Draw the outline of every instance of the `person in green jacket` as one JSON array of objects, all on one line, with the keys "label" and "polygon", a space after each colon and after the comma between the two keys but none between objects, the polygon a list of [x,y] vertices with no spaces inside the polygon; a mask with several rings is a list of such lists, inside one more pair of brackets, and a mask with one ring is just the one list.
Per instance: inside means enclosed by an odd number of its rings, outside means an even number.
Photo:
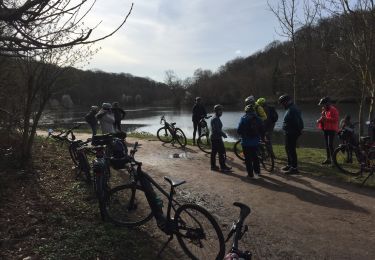
[{"label": "person in green jacket", "polygon": [[266,112],[264,111],[263,107],[256,103],[255,100],[254,96],[251,95],[245,99],[245,107],[249,105],[253,106],[258,117],[259,117],[263,120],[261,121],[265,121],[267,118]]}]

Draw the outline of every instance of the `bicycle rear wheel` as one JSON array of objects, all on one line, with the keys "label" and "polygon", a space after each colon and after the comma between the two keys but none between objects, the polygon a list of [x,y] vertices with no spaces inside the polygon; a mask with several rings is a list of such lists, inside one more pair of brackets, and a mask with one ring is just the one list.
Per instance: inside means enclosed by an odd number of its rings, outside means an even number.
[{"label": "bicycle rear wheel", "polygon": [[359,153],[358,148],[355,148],[348,145],[342,145],[335,149],[335,150],[333,154],[333,161],[336,166],[341,172],[349,174],[358,175],[361,171],[361,160],[359,157]]},{"label": "bicycle rear wheel", "polygon": [[150,220],[153,216],[151,209],[147,201],[145,193],[143,189],[140,185],[132,184],[126,184],[114,188],[109,191],[108,199],[105,208],[105,214],[108,220],[116,225],[121,226],[132,227],[141,225],[145,223]]},{"label": "bicycle rear wheel", "polygon": [[167,127],[160,127],[162,128],[158,129],[157,133],[157,137],[160,141],[164,143],[168,143],[172,142],[173,138],[173,136],[172,135]]},{"label": "bicycle rear wheel", "polygon": [[178,143],[183,147],[185,147],[187,143],[187,141],[186,137],[184,133],[180,128],[176,128],[175,131],[175,136]]},{"label": "bicycle rear wheel", "polygon": [[211,214],[207,210],[200,206],[193,204],[185,204],[177,209],[175,216],[175,222],[177,226],[177,231],[176,235],[180,245],[186,254],[192,259],[223,259],[225,251],[225,246],[223,234],[218,224]]},{"label": "bicycle rear wheel", "polygon": [[271,150],[267,145],[262,143],[263,144],[260,144],[258,152],[259,156],[260,163],[261,163],[263,167],[266,171],[271,172],[274,170],[274,158]]},{"label": "bicycle rear wheel", "polygon": [[212,149],[211,142],[210,138],[209,138],[208,134],[204,134],[200,135],[197,141],[197,144],[200,150],[208,154],[211,154]]},{"label": "bicycle rear wheel", "polygon": [[95,182],[95,188],[96,194],[98,201],[101,218],[104,222],[106,218],[105,210],[105,206],[107,198],[107,190],[108,188],[106,183],[106,179],[104,175],[106,173],[102,172],[104,173],[98,174],[96,175]]},{"label": "bicycle rear wheel", "polygon": [[78,154],[76,148],[77,150],[78,144],[73,142],[73,143],[70,144],[68,150],[69,148],[69,153],[72,160],[75,166],[79,166],[78,158]]},{"label": "bicycle rear wheel", "polygon": [[240,159],[244,161],[245,159],[245,158],[242,147],[241,142],[241,140],[238,140],[234,145],[234,147],[233,147],[235,155]]}]

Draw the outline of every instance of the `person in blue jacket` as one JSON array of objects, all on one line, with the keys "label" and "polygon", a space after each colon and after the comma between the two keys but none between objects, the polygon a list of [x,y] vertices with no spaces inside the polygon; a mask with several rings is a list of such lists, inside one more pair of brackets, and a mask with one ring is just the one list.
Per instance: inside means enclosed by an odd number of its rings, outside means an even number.
[{"label": "person in blue jacket", "polygon": [[256,114],[255,109],[253,105],[247,105],[245,108],[245,115],[241,117],[237,131],[241,138],[241,143],[243,150],[248,177],[256,179],[259,177],[260,171],[260,164],[259,159],[257,153],[259,145],[261,138],[264,138],[264,127],[262,119]]}]

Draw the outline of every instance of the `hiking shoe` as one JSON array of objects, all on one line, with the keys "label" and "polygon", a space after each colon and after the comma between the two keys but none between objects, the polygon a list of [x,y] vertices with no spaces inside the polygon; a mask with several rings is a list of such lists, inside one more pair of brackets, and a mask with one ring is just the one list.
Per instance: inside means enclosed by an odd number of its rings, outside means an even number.
[{"label": "hiking shoe", "polygon": [[255,173],[252,175],[247,175],[248,178],[252,179],[256,180],[254,179],[259,179],[259,175]]},{"label": "hiking shoe", "polygon": [[233,167],[225,166],[224,167],[220,169],[223,171],[230,171],[232,168]]},{"label": "hiking shoe", "polygon": [[324,165],[331,164],[331,160],[329,159],[327,159],[320,164]]},{"label": "hiking shoe", "polygon": [[288,165],[283,167],[280,169],[283,171],[287,171],[292,167]]},{"label": "hiking shoe", "polygon": [[290,174],[288,175],[297,174],[299,173],[298,168],[292,167],[290,167],[288,171],[285,172],[285,174]]},{"label": "hiking shoe", "polygon": [[219,171],[219,167],[215,166],[211,166],[211,171]]}]

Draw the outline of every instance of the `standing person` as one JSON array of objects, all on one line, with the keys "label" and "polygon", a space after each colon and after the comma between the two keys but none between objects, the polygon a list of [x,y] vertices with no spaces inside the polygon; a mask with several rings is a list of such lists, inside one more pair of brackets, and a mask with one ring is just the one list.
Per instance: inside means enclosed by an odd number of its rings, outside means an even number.
[{"label": "standing person", "polygon": [[96,117],[99,121],[101,126],[102,134],[111,133],[115,133],[114,126],[114,124],[115,120],[114,115],[111,110],[112,107],[110,103],[103,103],[102,106],[101,110],[96,114]]},{"label": "standing person", "polygon": [[200,120],[207,115],[206,111],[204,107],[201,103],[201,97],[196,97],[195,99],[195,103],[192,110],[192,114],[193,128],[194,128],[193,133],[193,145],[195,145],[195,140],[197,129],[198,131],[198,138],[201,134],[201,127],[199,123]]},{"label": "standing person", "polygon": [[225,149],[224,144],[222,138],[227,138],[227,135],[222,131],[222,127],[223,125],[220,119],[222,115],[223,111],[223,109],[222,105],[218,104],[214,106],[214,110],[215,114],[211,120],[211,127],[212,129],[210,138],[211,140],[212,145],[211,160],[211,170],[214,171],[218,171],[219,169],[216,165],[216,155],[218,152],[219,158],[220,169],[223,171],[229,171],[232,167],[228,167],[225,163]]},{"label": "standing person", "polygon": [[262,106],[259,106],[255,101],[253,94],[245,99],[245,106],[250,105],[252,105],[253,106],[258,117],[260,117],[264,122],[267,118],[267,116]]},{"label": "standing person", "polygon": [[324,134],[326,150],[326,160],[323,161],[322,164],[331,164],[331,159],[333,154],[334,148],[333,149],[334,138],[339,129],[339,113],[337,109],[333,106],[330,97],[325,97],[320,100],[318,106],[322,106],[322,110],[321,117],[317,120],[318,128],[323,130]]},{"label": "standing person", "polygon": [[241,136],[241,144],[244,152],[246,168],[248,173],[248,177],[252,178],[257,179],[260,173],[260,164],[257,152],[259,145],[262,133],[264,133],[262,120],[256,115],[254,107],[255,106],[249,105],[245,107],[245,115],[241,117],[239,125],[237,129],[237,133]]},{"label": "standing person", "polygon": [[272,135],[274,130],[275,124],[278,120],[278,114],[275,108],[275,107],[268,105],[265,98],[259,98],[256,102],[256,104],[263,108],[265,112],[267,117],[264,121],[264,128],[267,144],[271,150],[273,157],[274,155],[272,145]]},{"label": "standing person", "polygon": [[98,106],[91,106],[89,113],[85,115],[85,121],[88,123],[92,130],[92,134],[93,136],[96,135],[97,131],[97,126],[98,124],[97,119],[95,115],[97,114],[98,110]]},{"label": "standing person", "polygon": [[279,97],[279,103],[284,107],[286,111],[283,120],[283,124],[282,128],[285,133],[285,148],[288,160],[288,165],[281,169],[287,174],[294,174],[298,173],[297,156],[296,147],[298,138],[302,133],[304,126],[303,119],[302,121],[301,113],[293,102],[290,96],[286,94]]},{"label": "standing person", "polygon": [[112,107],[112,111],[114,115],[115,122],[114,123],[114,130],[117,131],[121,132],[121,120],[125,118],[126,112],[120,107],[118,102],[113,102]]}]

